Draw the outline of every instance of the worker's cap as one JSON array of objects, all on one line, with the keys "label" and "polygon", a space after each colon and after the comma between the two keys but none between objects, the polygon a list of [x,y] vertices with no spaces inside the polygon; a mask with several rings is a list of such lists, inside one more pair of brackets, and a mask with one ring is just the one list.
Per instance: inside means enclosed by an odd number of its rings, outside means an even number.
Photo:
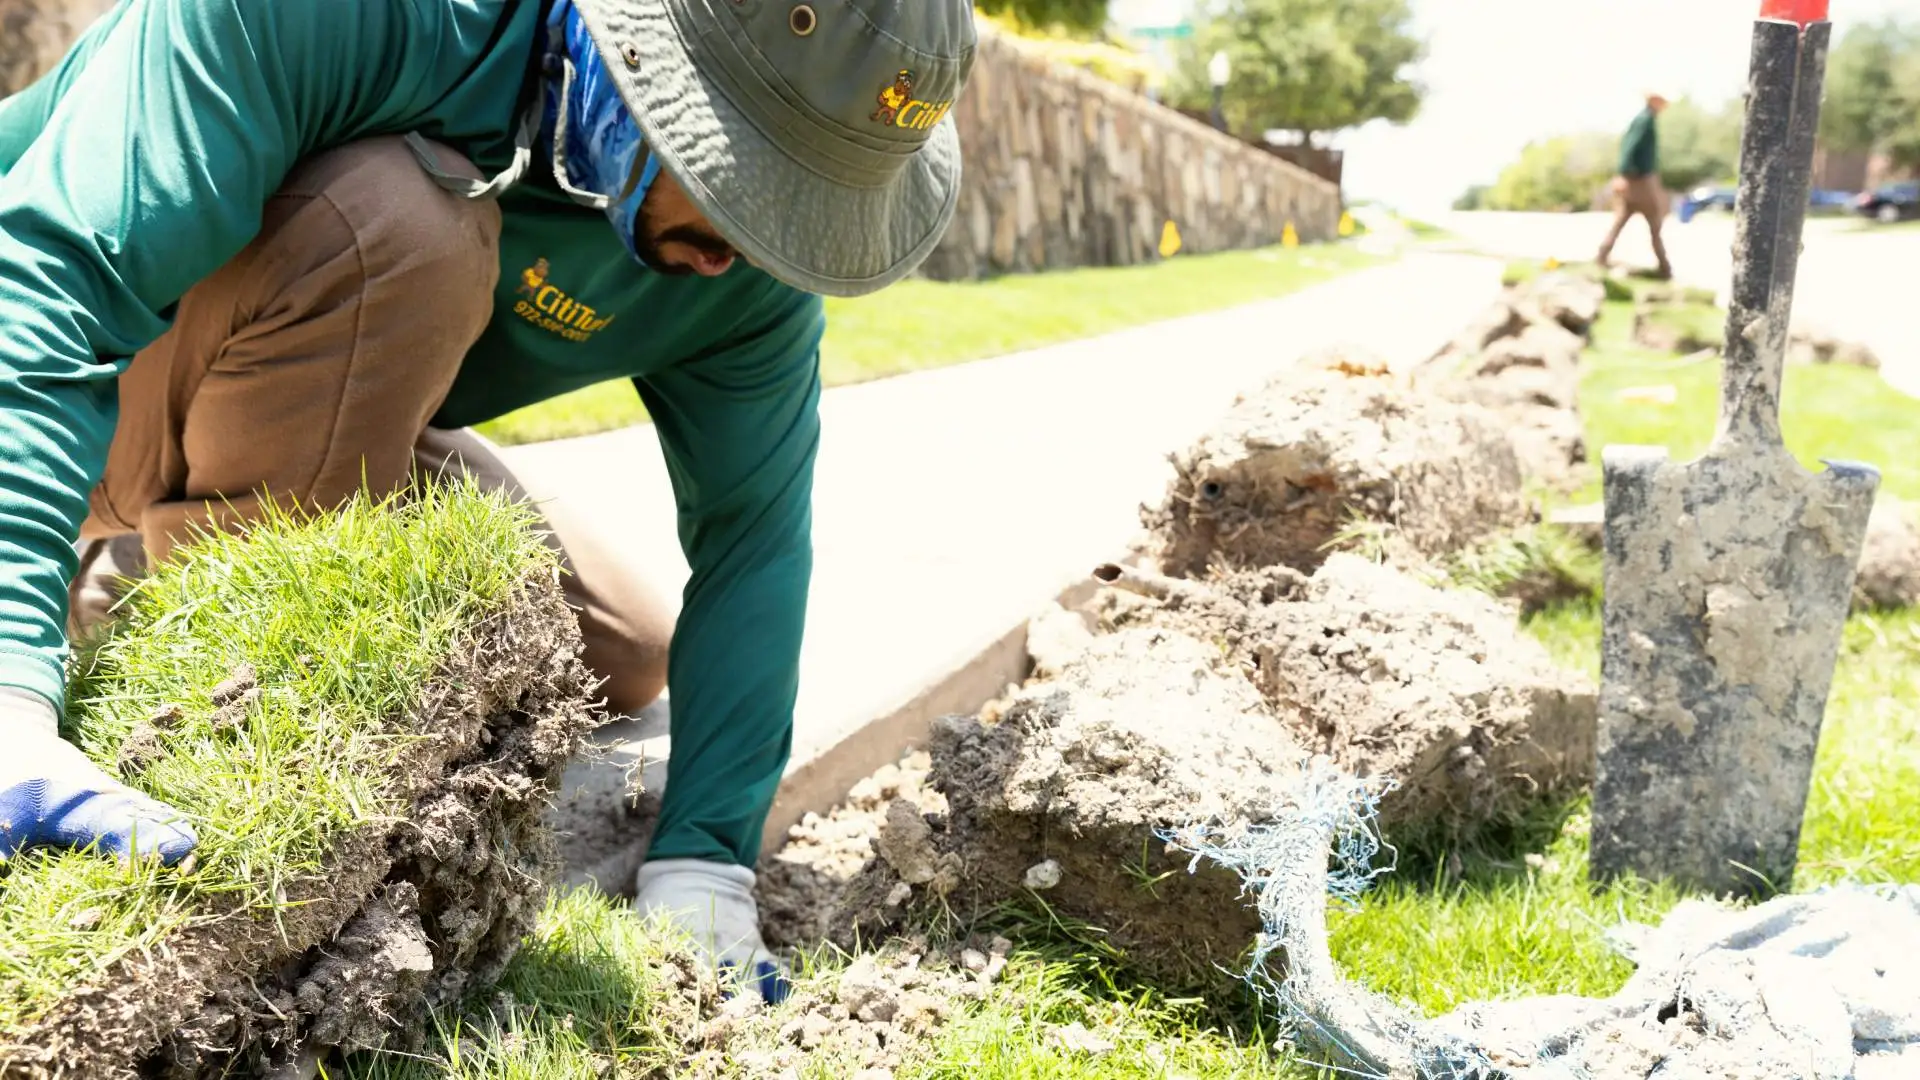
[{"label": "worker's cap", "polygon": [[953,216],[960,186],[961,156],[952,110],[972,69],[977,39],[970,0],[573,0],[649,146],[721,235],[770,275],[806,291],[845,297],[871,292],[911,274],[939,242]]}]

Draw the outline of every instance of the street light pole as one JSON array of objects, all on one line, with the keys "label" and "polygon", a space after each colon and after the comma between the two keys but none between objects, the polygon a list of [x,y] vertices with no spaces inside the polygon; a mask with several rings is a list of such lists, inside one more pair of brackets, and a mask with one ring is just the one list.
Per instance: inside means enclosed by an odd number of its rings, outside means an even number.
[{"label": "street light pole", "polygon": [[1215,52],[1208,63],[1208,72],[1212,90],[1213,123],[1216,128],[1224,133],[1227,129],[1223,111],[1223,93],[1230,76],[1230,61],[1224,50]]}]

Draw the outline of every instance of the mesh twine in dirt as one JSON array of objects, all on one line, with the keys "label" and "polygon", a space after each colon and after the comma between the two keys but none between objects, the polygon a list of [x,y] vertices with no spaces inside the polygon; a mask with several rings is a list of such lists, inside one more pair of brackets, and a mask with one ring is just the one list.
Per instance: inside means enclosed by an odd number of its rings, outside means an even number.
[{"label": "mesh twine in dirt", "polygon": [[593,678],[581,660],[577,624],[554,579],[535,577],[446,657],[412,709],[390,720],[395,734],[421,734],[398,757],[389,782],[406,813],[341,836],[331,851],[328,872],[291,883],[276,914],[211,910],[148,954],[125,956],[2,1048],[8,1076],[160,1077],[166,1080],[257,1074],[282,1064],[303,1049],[407,1048],[424,1036],[424,1010],[447,1005],[497,977],[538,915],[542,895],[559,862],[542,814],[561,770],[593,723]]}]

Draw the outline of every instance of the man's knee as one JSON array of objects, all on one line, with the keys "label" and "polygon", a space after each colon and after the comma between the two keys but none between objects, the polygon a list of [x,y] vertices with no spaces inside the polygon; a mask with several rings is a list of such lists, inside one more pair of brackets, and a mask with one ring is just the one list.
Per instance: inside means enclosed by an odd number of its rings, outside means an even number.
[{"label": "man's knee", "polygon": [[[461,198],[437,185],[400,138],[382,137],[352,143],[320,153],[296,165],[268,205],[259,244],[287,249],[268,263],[299,274],[324,270],[338,259],[361,280],[369,301],[397,300],[412,319],[470,331],[475,338],[490,317],[499,271],[498,252],[501,218],[498,204]],[[464,175],[479,176],[478,170],[453,150],[434,145],[442,167]]]},{"label": "man's knee", "polygon": [[[208,518],[208,506],[238,506],[244,520],[256,494],[325,509],[365,488],[384,496],[403,486],[410,472],[413,442],[441,405],[473,343],[486,328],[498,275],[499,207],[460,198],[435,184],[400,140],[383,137],[319,152],[295,167],[263,209],[261,229],[246,249],[183,297],[172,329],[137,357],[120,381],[121,417],[94,507],[106,523],[143,532],[151,547],[184,523]],[[472,170],[458,155],[443,150],[441,165]]]},{"label": "man's knee", "polygon": [[609,712],[617,716],[634,716],[660,698],[667,685],[667,669],[663,656],[657,659],[643,654],[629,654],[625,659],[617,658],[610,663],[594,664],[591,654],[586,658],[591,669],[604,679],[598,690],[599,696],[605,699]]},{"label": "man's knee", "polygon": [[[470,348],[490,319],[498,268],[499,208],[456,196],[435,184],[400,140],[384,138],[354,143],[316,155],[296,168],[271,201],[257,246],[262,270],[250,285],[246,338],[223,348],[188,410],[189,495],[267,481],[304,501],[335,503],[367,483],[384,495],[403,485],[410,471],[413,442],[443,402]],[[305,430],[308,434],[278,442],[286,456],[271,477],[249,477],[254,468],[234,456],[258,452],[237,434],[267,437],[274,431]],[[441,148],[442,163],[472,173],[465,160]]]}]

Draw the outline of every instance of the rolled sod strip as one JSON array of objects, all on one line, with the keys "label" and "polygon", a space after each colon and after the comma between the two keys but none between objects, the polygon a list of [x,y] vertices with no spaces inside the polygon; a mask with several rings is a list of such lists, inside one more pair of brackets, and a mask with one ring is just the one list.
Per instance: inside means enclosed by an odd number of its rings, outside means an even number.
[{"label": "rolled sod strip", "polygon": [[32,851],[0,871],[0,1076],[189,1077],[268,1074],[299,1058],[374,1047],[403,1050],[430,1029],[426,1014],[492,982],[534,922],[558,859],[542,815],[565,764],[597,717],[576,623],[561,594],[558,563],[526,508],[461,485],[303,519],[276,512],[242,537],[205,537],[137,588],[108,636],[76,650],[65,734],[112,774],[189,815],[201,843],[182,867],[128,866],[89,852]]}]

